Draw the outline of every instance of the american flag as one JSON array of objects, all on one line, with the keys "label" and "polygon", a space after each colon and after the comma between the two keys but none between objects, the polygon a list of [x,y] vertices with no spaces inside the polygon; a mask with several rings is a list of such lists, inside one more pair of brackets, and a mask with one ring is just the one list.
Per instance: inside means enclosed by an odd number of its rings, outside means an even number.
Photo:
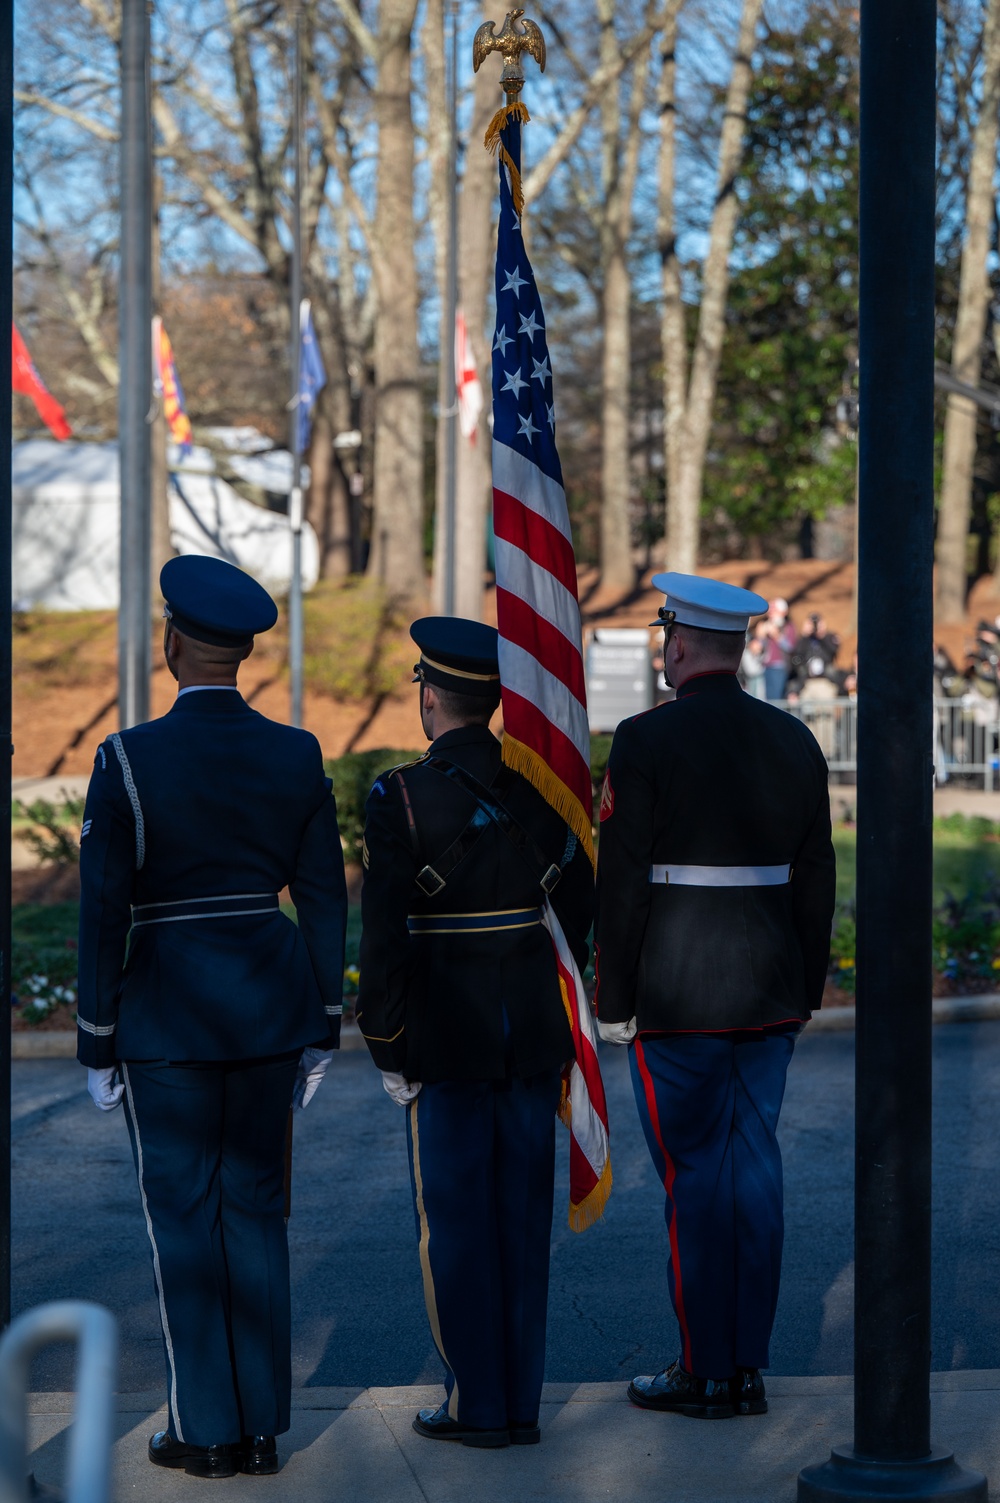
[{"label": "american flag", "polygon": [[[496,543],[497,607],[506,758],[547,796],[592,853],[592,796],[589,763],[589,737],[575,558],[555,434],[554,398],[542,307],[523,243],[507,165],[500,160],[500,216],[496,270],[496,326],[492,356],[493,398],[493,520]],[[520,165],[520,124],[515,120],[504,127],[500,138],[514,164]],[[522,748],[523,752],[515,765],[511,755]]]},{"label": "american flag", "polygon": [[[496,329],[493,344],[493,498],[504,761],[531,781],[561,815],[593,858],[589,733],[574,550],[555,436],[554,396],[542,308],[523,243],[515,196],[519,202],[520,122],[507,111],[500,135],[500,204],[496,272]],[[546,902],[544,921],[552,939],[561,989],[574,1039],[575,1056],[564,1077],[563,1117],[570,1129],[570,1226],[580,1231],[600,1215],[611,1186],[606,1102],[597,1057],[592,1016],[581,977],[551,904]]]}]

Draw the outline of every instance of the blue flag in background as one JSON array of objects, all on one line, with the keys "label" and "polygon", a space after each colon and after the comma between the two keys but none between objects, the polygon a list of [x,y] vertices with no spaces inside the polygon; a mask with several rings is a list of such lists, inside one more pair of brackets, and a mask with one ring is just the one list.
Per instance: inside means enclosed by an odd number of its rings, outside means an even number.
[{"label": "blue flag in background", "polygon": [[307,450],[311,434],[313,408],[320,392],[325,385],[327,379],[312,319],[310,301],[306,299],[300,304],[300,346],[298,392],[298,452],[303,453]]}]

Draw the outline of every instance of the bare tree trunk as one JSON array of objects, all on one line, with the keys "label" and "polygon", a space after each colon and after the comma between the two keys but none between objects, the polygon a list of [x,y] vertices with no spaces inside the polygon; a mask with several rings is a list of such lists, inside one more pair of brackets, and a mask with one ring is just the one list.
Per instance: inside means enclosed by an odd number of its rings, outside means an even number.
[{"label": "bare tree trunk", "polygon": [[[982,100],[974,134],[966,202],[966,232],[961,261],[958,305],[952,355],[952,370],[960,380],[977,387],[981,373],[982,348],[990,291],[986,268],[993,214],[1000,93],[1000,0],[989,0],[984,24]],[[936,554],[937,570],[937,617],[943,623],[959,623],[964,619],[967,570],[967,543],[976,447],[977,407],[969,398],[949,394],[944,433],[943,468]]]},{"label": "bare tree trunk", "polygon": [[483,138],[498,101],[497,79],[481,69],[475,78],[472,116],[459,202],[459,300],[465,316],[468,338],[485,396],[475,443],[459,436],[456,472],[456,612],[470,619],[482,619],[483,605],[487,518],[492,498],[491,438],[489,424],[491,380],[491,337],[485,332],[494,259],[497,168],[495,158],[483,147]]},{"label": "bare tree trunk", "polygon": [[353,427],[349,349],[339,282],[325,282],[320,269],[313,265],[311,281],[322,293],[311,302],[327,378],[317,403],[309,452],[310,481],[305,500],[305,516],[317,533],[320,552],[320,576],[340,578],[351,572],[353,554],[349,479],[340,453],[333,448],[335,436]]},{"label": "bare tree trunk", "polygon": [[[630,293],[631,285],[624,251],[630,212],[620,174],[621,88],[618,81],[603,94],[600,109],[602,141],[601,179],[604,210],[601,231],[603,341],[601,383],[602,456],[602,502],[600,524],[602,584],[609,590],[627,592],[634,582],[630,543],[629,493],[630,489],[629,448]],[[599,66],[606,67],[620,49],[614,26],[615,0],[598,0],[597,10],[601,30]]]},{"label": "bare tree trunk", "polygon": [[667,526],[667,554],[672,570],[691,573],[697,566],[701,495],[723,337],[729,281],[729,263],[738,211],[735,185],[743,150],[746,110],[752,73],[752,56],[763,0],[743,0],[739,35],[728,87],[720,143],[715,206],[711,223],[708,252],[704,263],[698,326],[678,456],[676,488],[669,499]]},{"label": "bare tree trunk", "polygon": [[444,0],[427,0],[421,34],[427,113],[427,150],[429,171],[428,204],[433,236],[435,282],[439,303],[438,333],[439,349],[437,398],[438,418],[435,427],[435,515],[432,575],[432,601],[436,611],[443,611],[445,599],[445,579],[446,483],[448,427],[443,415],[455,402],[455,392],[447,390],[445,378],[446,340],[454,338],[454,330],[448,330],[448,296],[447,279],[448,217],[451,185],[447,177],[452,124],[447,109],[445,51],[446,47]]},{"label": "bare tree trunk", "polygon": [[[630,495],[631,491],[630,396],[631,360],[631,279],[626,250],[632,226],[633,201],[638,162],[641,116],[646,94],[655,5],[647,6],[646,29],[649,39],[636,57],[628,95],[623,131],[621,90],[608,87],[601,101],[602,147],[602,182],[605,210],[601,227],[603,288],[601,581],[606,589],[624,592],[633,588],[635,576],[631,545]],[[615,0],[597,0],[601,30],[600,67],[609,69],[620,49],[614,26]]]},{"label": "bare tree trunk", "polygon": [[343,578],[351,572],[352,546],[349,481],[332,442],[336,434],[347,426],[335,409],[339,405],[324,392],[317,406],[309,451],[310,483],[306,498],[306,517],[316,532],[320,551],[320,576],[328,578]]},{"label": "bare tree trunk", "polygon": [[413,199],[414,149],[410,94],[411,81],[410,46],[417,0],[381,0],[379,58],[375,104],[379,141],[372,269],[378,307],[375,340],[376,415],[372,533],[369,573],[393,594],[415,597],[424,591],[422,402],[417,327],[418,291],[415,258],[415,229]]},{"label": "bare tree trunk", "polygon": [[[663,374],[665,496],[668,516],[679,488],[680,452],[685,410],[688,373],[687,340],[675,219],[676,151],[676,53],[679,5],[675,5],[666,20],[661,41],[661,69],[658,101],[660,128],[657,241],[661,262],[662,305],[661,322],[661,341]],[[663,547],[665,564],[671,566],[665,538]]]}]

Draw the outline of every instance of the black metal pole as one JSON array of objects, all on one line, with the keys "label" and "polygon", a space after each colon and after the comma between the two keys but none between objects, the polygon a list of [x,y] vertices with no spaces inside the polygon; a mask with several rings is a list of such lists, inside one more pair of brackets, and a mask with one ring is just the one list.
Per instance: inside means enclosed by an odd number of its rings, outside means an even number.
[{"label": "black metal pole", "polygon": [[[11,329],[13,318],[12,273],[13,27],[13,5],[0,6],[0,407],[0,595],[9,605],[0,637],[0,750],[12,748],[12,680],[11,583],[12,513],[11,486]],[[10,1012],[11,1004],[11,873],[10,856],[11,794],[9,773],[0,783],[0,822],[4,831],[4,853],[0,860],[0,1013],[5,1021],[0,1030],[0,1295],[0,1328],[9,1324],[11,1308],[11,1166],[10,1162],[11,1056]]]},{"label": "black metal pole", "polygon": [[458,412],[455,340],[458,296],[457,289],[458,246],[457,201],[457,137],[458,39],[459,20],[455,4],[450,4],[445,11],[451,22],[450,50],[447,68],[446,107],[449,134],[447,160],[447,238],[445,311],[442,348],[444,403],[441,418],[444,429],[444,535],[442,551],[443,587],[441,594],[443,614],[450,616],[455,614],[457,581],[456,577],[457,463]]},{"label": "black metal pole", "polygon": [[959,1467],[950,1452],[932,1448],[930,1435],[931,1181],[932,650],[935,117],[935,0],[861,0],[859,571],[859,647],[855,1270],[855,1446],[835,1448],[829,1461],[799,1475],[799,1503],[841,1496],[986,1499],[986,1480]]},{"label": "black metal pole", "polygon": [[290,444],[293,466],[289,511],[292,541],[292,562],[289,596],[290,719],[292,726],[301,727],[303,718],[303,662],[304,640],[302,586],[302,541],[303,509],[299,405],[301,350],[302,276],[301,154],[302,114],[301,37],[302,16],[300,5],[293,0],[293,123],[292,138],[293,160],[293,241],[290,296],[291,412]]},{"label": "black metal pole", "polygon": [[150,584],[152,447],[152,167],[149,74],[149,18],[147,0],[123,0],[121,13],[120,270],[120,352],[119,431],[121,509],[119,626],[119,719],[123,728],[149,719],[149,686],[151,667],[151,595]]}]

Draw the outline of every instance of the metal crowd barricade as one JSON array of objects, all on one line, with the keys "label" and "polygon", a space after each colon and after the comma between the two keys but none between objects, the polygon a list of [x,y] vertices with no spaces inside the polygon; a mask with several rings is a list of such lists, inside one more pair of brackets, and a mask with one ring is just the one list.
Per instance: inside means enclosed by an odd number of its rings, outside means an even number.
[{"label": "metal crowd barricade", "polygon": [[66,1503],[109,1503],[117,1350],[117,1323],[109,1311],[93,1302],[67,1300],[44,1304],[17,1317],[0,1340],[0,1503],[28,1503],[31,1485],[27,1469],[27,1396],[32,1358],[45,1347],[58,1341],[75,1341],[78,1351],[74,1413],[70,1440],[65,1495]]},{"label": "metal crowd barricade", "polygon": [[[995,787],[995,775],[1000,769],[1000,702],[975,694],[967,694],[957,699],[934,699],[933,760],[935,783],[941,787],[953,780],[980,783],[987,792]],[[778,701],[778,705],[810,726],[826,758],[831,773],[855,774],[857,767],[857,701],[846,697],[828,700]]]}]

